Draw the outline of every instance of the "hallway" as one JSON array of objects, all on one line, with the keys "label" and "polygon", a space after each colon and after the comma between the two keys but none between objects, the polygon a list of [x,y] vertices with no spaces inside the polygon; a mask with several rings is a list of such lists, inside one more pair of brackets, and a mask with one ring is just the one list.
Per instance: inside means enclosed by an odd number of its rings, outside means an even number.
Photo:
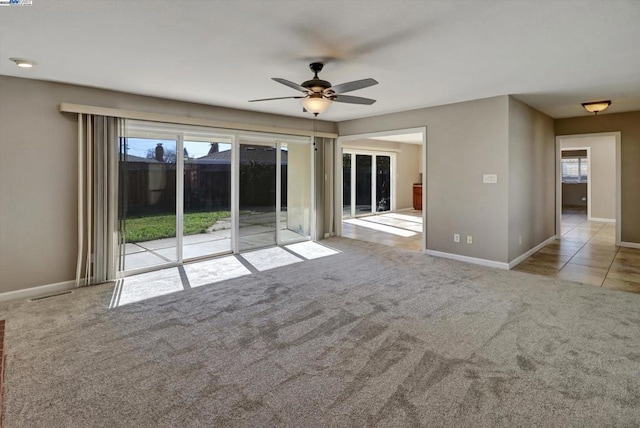
[{"label": "hallway", "polygon": [[579,209],[568,209],[563,211],[562,224],[562,235],[560,239],[548,245],[514,268],[518,271],[554,277],[586,284],[635,293],[640,293],[640,249],[621,247],[615,246],[615,224],[611,223],[588,221],[586,211]]}]

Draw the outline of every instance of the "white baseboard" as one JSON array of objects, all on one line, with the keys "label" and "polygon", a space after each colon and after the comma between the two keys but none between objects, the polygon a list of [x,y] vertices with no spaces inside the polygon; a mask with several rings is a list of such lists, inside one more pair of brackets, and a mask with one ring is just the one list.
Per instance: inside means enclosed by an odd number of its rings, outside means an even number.
[{"label": "white baseboard", "polygon": [[511,261],[508,265],[510,270],[516,266],[547,245],[551,243],[557,239],[557,235],[554,235],[549,238],[534,247]]},{"label": "white baseboard", "polygon": [[502,269],[509,270],[509,264],[490,260],[477,258],[466,256],[450,253],[443,252],[432,250],[426,250],[425,254],[433,256],[451,259],[465,262],[484,266]]},{"label": "white baseboard", "polygon": [[600,218],[593,217],[589,217],[588,220],[589,221],[603,222],[612,223],[616,223],[616,219]]},{"label": "white baseboard", "polygon": [[76,280],[71,280],[57,283],[34,287],[18,290],[0,293],[0,301],[5,301],[19,299],[24,299],[47,295],[69,290],[76,288]]},{"label": "white baseboard", "polygon": [[630,248],[640,249],[640,243],[626,242],[623,241],[618,244],[617,245],[621,247],[625,247]]}]

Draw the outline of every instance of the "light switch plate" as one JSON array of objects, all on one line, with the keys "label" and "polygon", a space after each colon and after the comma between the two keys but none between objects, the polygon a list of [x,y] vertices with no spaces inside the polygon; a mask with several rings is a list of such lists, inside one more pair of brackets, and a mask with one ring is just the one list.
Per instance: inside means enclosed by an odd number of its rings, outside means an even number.
[{"label": "light switch plate", "polygon": [[499,181],[498,180],[497,174],[483,174],[483,183],[488,184],[495,184]]}]

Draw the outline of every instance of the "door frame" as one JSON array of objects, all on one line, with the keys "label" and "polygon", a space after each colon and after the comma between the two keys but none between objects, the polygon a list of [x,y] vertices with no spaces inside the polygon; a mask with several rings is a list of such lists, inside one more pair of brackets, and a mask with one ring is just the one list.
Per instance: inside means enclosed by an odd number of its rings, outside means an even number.
[{"label": "door frame", "polygon": [[[621,220],[622,222],[621,202],[621,131],[609,132],[579,134],[557,135],[555,139],[556,141],[556,234],[560,239],[562,235],[562,165],[561,161],[562,157],[562,140],[569,139],[575,139],[591,137],[614,137],[615,141],[615,159],[616,164],[615,169],[616,191],[615,214],[616,246],[629,246],[621,240]],[[588,172],[589,176],[588,181],[588,219],[590,218],[591,210],[591,157],[590,148],[588,148]],[[586,148],[575,148],[578,150]]]},{"label": "door frame", "polygon": [[422,156],[421,160],[422,176],[422,218],[423,222],[422,243],[422,253],[426,252],[428,242],[427,189],[427,126],[422,127],[408,128],[342,136],[337,137],[334,155],[334,165],[336,165],[334,172],[334,208],[333,213],[334,223],[334,228],[336,236],[342,236],[342,224],[343,184],[343,170],[342,166],[343,142],[364,139],[369,139],[373,137],[380,137],[420,133],[422,138]]}]

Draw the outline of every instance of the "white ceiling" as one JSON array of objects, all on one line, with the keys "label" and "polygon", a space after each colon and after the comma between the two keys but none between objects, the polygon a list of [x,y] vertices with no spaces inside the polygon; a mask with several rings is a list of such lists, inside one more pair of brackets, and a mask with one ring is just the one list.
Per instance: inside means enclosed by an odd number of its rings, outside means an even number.
[{"label": "white ceiling", "polygon": [[[33,6],[0,6],[0,74],[56,81],[236,108],[304,117],[297,99],[248,104],[248,99],[299,95],[296,91],[272,81],[270,77],[281,77],[299,83],[312,77],[307,63],[320,59],[330,59],[320,77],[335,84],[373,76],[380,85],[349,93],[379,100],[372,106],[333,104],[322,119],[338,121],[506,94],[511,94],[555,118],[586,115],[579,103],[611,98],[610,113],[640,109],[640,0],[595,1],[570,0],[510,1],[317,1],[77,0],[33,0]],[[33,70],[18,69],[8,58],[25,57],[39,62]]]}]

